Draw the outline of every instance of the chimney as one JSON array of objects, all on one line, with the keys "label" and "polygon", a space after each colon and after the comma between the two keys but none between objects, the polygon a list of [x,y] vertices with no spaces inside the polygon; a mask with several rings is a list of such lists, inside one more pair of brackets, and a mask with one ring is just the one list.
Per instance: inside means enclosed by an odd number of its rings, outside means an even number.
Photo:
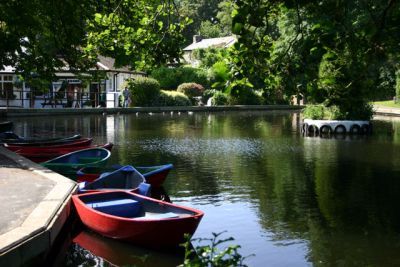
[{"label": "chimney", "polygon": [[202,36],[200,35],[193,35],[193,43],[197,43],[201,41],[202,40]]}]

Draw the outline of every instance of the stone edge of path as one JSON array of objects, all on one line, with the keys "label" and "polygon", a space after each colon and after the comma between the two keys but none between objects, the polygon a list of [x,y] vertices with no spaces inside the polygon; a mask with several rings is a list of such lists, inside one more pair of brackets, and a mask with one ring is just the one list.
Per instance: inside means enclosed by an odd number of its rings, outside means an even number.
[{"label": "stone edge of path", "polygon": [[301,110],[305,106],[289,105],[236,105],[234,106],[185,106],[163,107],[140,107],[118,108],[31,108],[0,108],[0,116],[7,117],[32,116],[55,115],[101,114],[115,114],[144,113],[152,112],[156,113],[169,112],[209,112],[232,111],[259,110]]},{"label": "stone edge of path", "polygon": [[1,235],[0,236],[0,266],[16,266],[23,265],[34,258],[48,251],[53,243],[71,212],[71,194],[76,191],[77,185],[75,182],[63,176],[53,172],[41,166],[2,147],[0,147],[0,153],[15,161],[19,168],[32,172],[52,181],[54,185],[52,189],[29,215],[21,225]]}]

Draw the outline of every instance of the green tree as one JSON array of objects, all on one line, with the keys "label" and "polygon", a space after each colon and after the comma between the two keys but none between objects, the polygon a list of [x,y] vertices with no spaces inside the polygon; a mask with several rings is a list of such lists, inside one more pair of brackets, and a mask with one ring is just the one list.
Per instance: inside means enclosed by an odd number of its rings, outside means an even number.
[{"label": "green tree", "polygon": [[179,48],[183,38],[181,32],[189,20],[181,19],[177,14],[173,2],[164,0],[139,1],[127,0],[122,1],[112,0],[83,0],[57,1],[34,0],[30,1],[1,1],[0,6],[0,65],[14,65],[18,71],[28,76],[32,73],[46,79],[52,79],[55,71],[67,63],[70,69],[77,72],[93,67],[98,55],[114,57],[118,66],[127,65],[137,69],[147,69],[154,66],[178,60],[181,52]]},{"label": "green tree", "polygon": [[[327,105],[337,105],[343,114],[348,114],[349,118],[369,109],[367,102],[371,98],[379,83],[382,66],[393,63],[392,58],[398,58],[397,44],[400,38],[398,34],[400,9],[398,1],[391,0],[387,1],[359,0],[347,1],[326,0],[321,2],[309,1],[235,1],[232,24],[233,33],[237,34],[239,42],[235,45],[236,49],[233,54],[233,81],[229,89],[234,92],[253,85],[251,77],[255,75],[264,77],[265,91],[270,92],[283,92],[283,98],[295,93],[305,93],[311,101],[323,102]],[[351,100],[345,100],[347,96],[351,96]]]}]

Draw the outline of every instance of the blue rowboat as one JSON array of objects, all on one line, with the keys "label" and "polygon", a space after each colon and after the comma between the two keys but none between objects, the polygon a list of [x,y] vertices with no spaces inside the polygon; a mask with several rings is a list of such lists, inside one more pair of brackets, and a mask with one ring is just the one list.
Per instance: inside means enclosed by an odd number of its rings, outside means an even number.
[{"label": "blue rowboat", "polygon": [[81,193],[90,191],[94,191],[116,189],[124,189],[138,193],[146,196],[150,194],[150,184],[145,183],[145,179],[143,175],[139,172],[132,166],[126,165],[114,171],[101,176],[97,179],[92,182],[81,182],[79,185],[79,192]]},{"label": "blue rowboat", "polygon": [[[144,177],[147,183],[149,183],[153,187],[160,187],[164,182],[171,169],[173,169],[173,164],[164,164],[166,165],[148,166],[135,166],[135,169],[141,173]],[[80,181],[89,181],[87,182],[93,181],[98,178],[109,173],[114,171],[122,167],[121,165],[112,165],[114,166],[104,168],[98,167],[87,167],[80,169],[77,173],[77,180]]]}]

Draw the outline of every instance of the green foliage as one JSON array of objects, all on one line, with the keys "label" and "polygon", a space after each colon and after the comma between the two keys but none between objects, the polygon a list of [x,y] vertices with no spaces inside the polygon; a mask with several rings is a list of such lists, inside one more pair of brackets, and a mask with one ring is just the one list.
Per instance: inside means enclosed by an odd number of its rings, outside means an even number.
[{"label": "green foliage", "polygon": [[212,97],[211,104],[212,106],[225,105],[228,103],[228,96],[224,93],[220,91],[216,91]]},{"label": "green foliage", "polygon": [[202,85],[195,83],[184,83],[180,85],[179,85],[177,89],[177,91],[182,93],[186,95],[189,99],[193,99],[195,97],[202,96],[203,92],[204,92],[204,88]]},{"label": "green foliage", "polygon": [[325,111],[326,107],[322,105],[307,105],[305,109],[303,111],[303,117],[306,119],[320,120],[325,119]]},{"label": "green foliage", "polygon": [[92,63],[82,56],[82,51],[79,49],[84,43],[86,33],[85,28],[86,20],[92,17],[96,7],[91,1],[82,1],[78,0],[50,2],[45,0],[36,0],[32,1],[0,1],[0,66],[10,65],[16,67],[16,71],[22,75],[26,82],[33,83],[34,76],[44,80],[52,80],[54,72],[61,67],[67,62],[72,71],[84,68],[88,66]]},{"label": "green foliage", "polygon": [[216,89],[221,90],[225,89],[227,83],[230,78],[230,75],[228,65],[223,61],[219,61],[212,65],[212,66],[209,70],[209,74],[208,72],[210,83],[211,81],[211,87]]},{"label": "green foliage", "polygon": [[263,100],[254,90],[250,89],[245,89],[241,90],[238,90],[234,95],[231,93],[228,99],[228,103],[231,105],[259,105],[263,103]]},{"label": "green foliage", "polygon": [[190,18],[193,22],[185,28],[184,33],[185,39],[185,43],[188,44],[192,43],[192,39],[193,35],[200,33],[200,26],[202,22],[208,21],[213,22],[217,22],[215,19],[219,10],[218,6],[220,2],[219,0],[181,0],[176,2],[179,13],[181,16]]},{"label": "green foliage", "polygon": [[211,38],[222,37],[222,31],[219,25],[220,24],[212,23],[213,22],[206,20],[208,21],[203,21],[201,22],[199,31],[200,35],[204,37],[205,38]]},{"label": "green foliage", "polygon": [[87,56],[92,58],[100,54],[113,57],[117,66],[122,66],[129,65],[133,68],[140,70],[146,70],[174,61],[179,60],[181,53],[181,46],[184,40],[182,33],[183,29],[190,23],[190,19],[180,19],[174,4],[170,1],[161,1],[156,0],[150,1],[139,1],[129,0],[112,2],[112,4],[105,0],[100,2],[100,7],[94,17],[88,23],[87,43],[84,49]]},{"label": "green foliage", "polygon": [[396,85],[395,90],[396,88],[395,92],[396,90],[396,98],[399,99],[400,99],[400,71],[397,71],[396,74]]},{"label": "green foliage", "polygon": [[231,237],[226,239],[219,239],[222,233],[217,234],[213,233],[212,232],[213,238],[197,239],[192,240],[201,242],[206,241],[210,243],[209,245],[198,246],[195,250],[191,246],[190,239],[183,245],[185,249],[185,256],[184,263],[179,267],[195,267],[226,266],[245,267],[244,261],[247,257],[242,256],[239,252],[240,246],[236,245],[231,245],[221,251],[218,247],[219,245],[235,240]]},{"label": "green foliage", "polygon": [[323,105],[307,105],[303,112],[303,117],[307,119],[324,120],[344,120],[348,119],[359,120],[371,120],[373,113],[372,105],[367,104],[364,106],[359,106],[355,107],[356,115],[349,115],[348,113],[344,113],[338,106],[333,106],[327,107]]},{"label": "green foliage", "polygon": [[187,96],[182,93],[175,91],[173,91],[161,90],[159,95],[155,102],[154,101],[153,106],[191,106],[191,102]]},{"label": "green foliage", "polygon": [[[232,80],[229,87],[230,91],[244,90],[245,84],[252,84],[255,88],[264,88],[272,96],[282,94],[282,99],[286,99],[294,94],[303,94],[310,101],[316,103],[324,102],[328,106],[335,105],[346,118],[357,117],[357,113],[368,114],[367,101],[381,95],[373,91],[384,89],[389,94],[393,82],[393,68],[396,64],[398,55],[398,46],[400,36],[395,34],[399,29],[398,18],[400,14],[399,1],[357,1],[331,0],[319,2],[307,1],[246,1],[235,1],[232,21],[234,33],[239,36],[232,52]],[[257,77],[264,77],[260,87],[255,82]]]},{"label": "green foliage", "polygon": [[200,61],[200,67],[205,68],[209,68],[213,66],[216,62],[218,62],[222,61],[228,57],[228,50],[224,48],[214,48],[210,47],[212,48],[201,49],[197,49],[193,51],[193,57],[196,59]]},{"label": "green foliage", "polygon": [[161,67],[152,71],[151,75],[154,79],[158,80],[162,89],[166,89],[173,90],[177,89],[178,86],[183,83],[190,83],[192,82],[200,84],[205,87],[207,87],[209,82],[208,81],[206,72],[202,69],[193,68],[187,67],[169,68],[165,67]]},{"label": "green foliage", "polygon": [[131,94],[131,102],[133,106],[152,106],[156,100],[160,93],[160,85],[158,81],[154,79],[145,77],[140,77],[142,78],[130,79],[126,80],[126,84]]}]

